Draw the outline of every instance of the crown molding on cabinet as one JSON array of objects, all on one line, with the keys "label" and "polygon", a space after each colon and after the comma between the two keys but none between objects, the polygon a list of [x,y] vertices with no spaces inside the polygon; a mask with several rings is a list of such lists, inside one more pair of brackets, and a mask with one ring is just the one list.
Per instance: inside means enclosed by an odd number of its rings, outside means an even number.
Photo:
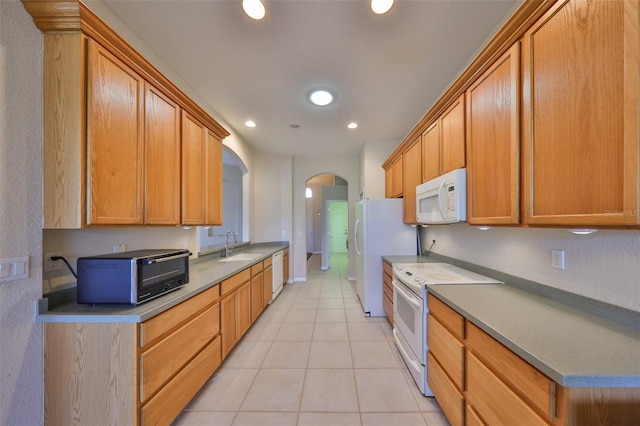
[{"label": "crown molding on cabinet", "polygon": [[517,41],[521,39],[527,30],[555,4],[557,0],[530,0],[523,3],[496,33],[493,38],[489,41],[468,66],[409,133],[382,165],[385,170],[389,168],[416,139],[430,126],[437,120],[439,116],[461,96],[474,81],[477,77],[481,75]]},{"label": "crown molding on cabinet", "polygon": [[104,46],[149,82],[169,96],[175,98],[179,105],[191,114],[196,117],[221,139],[223,139],[231,134],[225,129],[202,108],[185,94],[123,39],[84,4],[80,1],[34,0],[22,0],[24,7],[32,17],[35,24],[44,34],[81,32]]}]

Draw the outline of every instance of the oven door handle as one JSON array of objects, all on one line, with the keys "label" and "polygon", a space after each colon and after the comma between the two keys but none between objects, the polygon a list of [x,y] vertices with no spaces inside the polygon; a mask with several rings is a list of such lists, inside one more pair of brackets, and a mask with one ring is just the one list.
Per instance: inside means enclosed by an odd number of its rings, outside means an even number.
[{"label": "oven door handle", "polygon": [[422,313],[423,309],[422,308],[422,304],[420,298],[419,298],[409,291],[405,290],[403,286],[398,281],[392,280],[394,291],[396,291],[409,303],[417,309]]}]

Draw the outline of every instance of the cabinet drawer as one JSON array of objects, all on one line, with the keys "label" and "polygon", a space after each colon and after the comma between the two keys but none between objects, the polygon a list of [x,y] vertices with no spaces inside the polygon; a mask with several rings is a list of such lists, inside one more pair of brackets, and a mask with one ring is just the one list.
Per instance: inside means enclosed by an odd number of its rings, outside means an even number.
[{"label": "cabinet drawer", "polygon": [[263,260],[263,268],[267,269],[266,268],[272,265],[272,257],[267,257],[267,258]]},{"label": "cabinet drawer", "polygon": [[468,322],[467,331],[467,347],[491,369],[499,374],[505,382],[509,384],[512,388],[520,390],[523,398],[527,398],[534,407],[552,419],[555,415],[555,405],[556,383],[551,380],[518,356],[472,323]]},{"label": "cabinet drawer", "polygon": [[392,277],[393,273],[393,269],[391,264],[390,264],[385,261],[382,262],[383,268],[383,273],[391,277]]},{"label": "cabinet drawer", "polygon": [[466,404],[465,414],[466,426],[485,426],[485,424],[479,416],[472,407],[468,404]]},{"label": "cabinet drawer", "polygon": [[394,321],[393,320],[393,304],[392,299],[389,299],[385,293],[383,297],[383,309],[391,325],[393,326]]},{"label": "cabinet drawer", "polygon": [[170,332],[193,315],[219,299],[220,295],[220,288],[218,284],[201,293],[158,315],[140,324],[139,343],[140,347],[144,349],[154,343],[156,340]]},{"label": "cabinet drawer", "polygon": [[141,423],[145,425],[170,424],[179,414],[205,383],[221,363],[221,338],[219,336],[209,344],[183,369],[147,403],[141,408]]},{"label": "cabinet drawer", "polygon": [[250,267],[244,270],[225,280],[221,284],[221,296],[224,296],[228,294],[232,291],[239,287],[244,283],[248,281],[251,277],[251,272]]},{"label": "cabinet drawer", "polygon": [[383,281],[383,294],[391,300],[393,300],[393,289],[391,281],[387,282],[387,277],[385,274]]},{"label": "cabinet drawer", "polygon": [[260,262],[256,264],[251,266],[251,275],[252,277],[256,275],[261,272],[262,272],[263,268],[263,264],[264,263]]},{"label": "cabinet drawer", "polygon": [[437,298],[431,294],[428,294],[428,309],[430,314],[437,318],[440,322],[443,325],[457,338],[462,341],[464,338],[465,322],[463,317]]},{"label": "cabinet drawer", "polygon": [[466,395],[470,404],[487,424],[522,425],[546,425],[545,420],[541,417],[471,353],[467,353],[467,384]]},{"label": "cabinet drawer", "polygon": [[439,362],[444,370],[449,376],[458,389],[463,389],[464,349],[464,345],[439,322],[436,318],[429,314],[427,318],[427,329],[428,349]]},{"label": "cabinet drawer", "polygon": [[142,354],[140,358],[140,399],[143,403],[177,372],[219,332],[219,303],[199,315]]},{"label": "cabinet drawer", "polygon": [[440,365],[430,352],[427,355],[427,370],[428,384],[433,392],[438,403],[449,421],[453,425],[462,425],[463,421],[464,399],[462,394],[454,384],[450,380]]}]

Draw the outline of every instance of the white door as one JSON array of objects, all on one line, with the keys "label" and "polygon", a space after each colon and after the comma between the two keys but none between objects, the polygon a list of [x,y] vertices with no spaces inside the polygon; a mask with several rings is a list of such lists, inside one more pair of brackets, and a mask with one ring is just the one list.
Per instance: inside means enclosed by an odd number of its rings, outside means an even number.
[{"label": "white door", "polygon": [[340,201],[341,202],[330,202],[329,209],[329,229],[330,251],[332,253],[346,253],[348,245],[348,203]]}]

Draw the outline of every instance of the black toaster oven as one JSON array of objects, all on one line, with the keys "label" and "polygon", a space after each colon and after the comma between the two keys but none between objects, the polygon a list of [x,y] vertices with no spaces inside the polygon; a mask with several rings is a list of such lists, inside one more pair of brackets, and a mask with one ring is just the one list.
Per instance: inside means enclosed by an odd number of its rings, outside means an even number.
[{"label": "black toaster oven", "polygon": [[82,257],[77,260],[77,302],[81,304],[99,304],[118,303],[138,305],[172,291],[189,282],[189,257],[191,253],[185,249],[180,250],[172,249],[147,249],[86,257]]}]

